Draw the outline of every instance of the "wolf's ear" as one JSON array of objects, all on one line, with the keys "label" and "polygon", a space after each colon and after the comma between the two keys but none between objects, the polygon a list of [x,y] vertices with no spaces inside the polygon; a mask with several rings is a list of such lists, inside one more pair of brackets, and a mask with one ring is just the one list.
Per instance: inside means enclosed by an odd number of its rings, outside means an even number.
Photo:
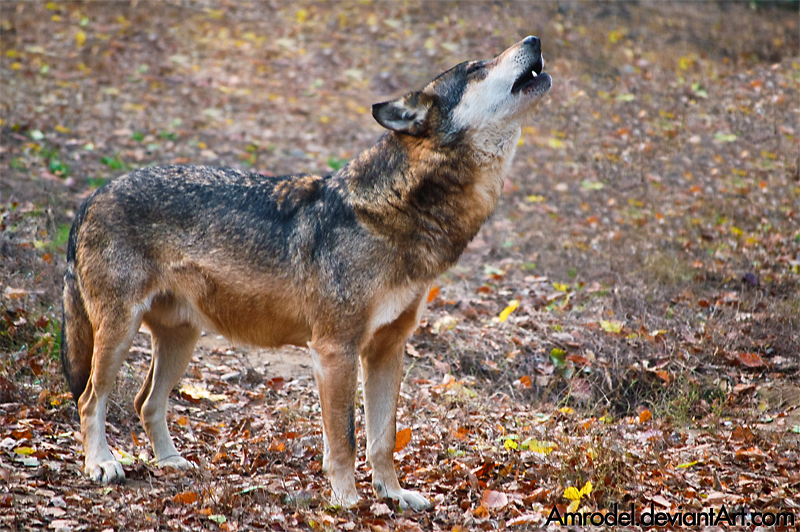
[{"label": "wolf's ear", "polygon": [[426,94],[415,92],[396,100],[374,104],[372,108],[372,114],[376,121],[384,127],[391,130],[416,136],[424,132],[426,128],[428,113],[432,103],[432,98]]}]

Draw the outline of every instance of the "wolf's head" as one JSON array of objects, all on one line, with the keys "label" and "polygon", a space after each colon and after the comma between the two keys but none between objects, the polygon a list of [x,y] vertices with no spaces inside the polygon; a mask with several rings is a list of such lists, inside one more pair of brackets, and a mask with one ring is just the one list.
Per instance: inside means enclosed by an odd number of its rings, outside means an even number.
[{"label": "wolf's head", "polygon": [[492,60],[464,62],[440,75],[421,90],[407,94],[399,99],[373,105],[373,116],[382,126],[399,133],[419,137],[436,138],[443,146],[466,137],[476,140],[481,138],[491,144],[495,141],[516,143],[516,139],[507,138],[511,130],[518,130],[520,121],[551,88],[552,78],[542,71],[544,64],[538,37],[530,36],[511,47]]}]

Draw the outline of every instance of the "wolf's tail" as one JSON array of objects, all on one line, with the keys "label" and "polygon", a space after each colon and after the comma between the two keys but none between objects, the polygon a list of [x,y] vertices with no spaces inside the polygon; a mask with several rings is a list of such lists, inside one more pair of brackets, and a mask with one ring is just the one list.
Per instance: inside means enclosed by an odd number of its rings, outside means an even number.
[{"label": "wolf's tail", "polygon": [[86,204],[78,214],[70,232],[67,253],[67,269],[64,280],[61,340],[61,355],[62,369],[71,392],[76,402],[85,390],[90,377],[94,342],[93,328],[87,312],[79,281],[76,260],[77,235],[82,224]]}]

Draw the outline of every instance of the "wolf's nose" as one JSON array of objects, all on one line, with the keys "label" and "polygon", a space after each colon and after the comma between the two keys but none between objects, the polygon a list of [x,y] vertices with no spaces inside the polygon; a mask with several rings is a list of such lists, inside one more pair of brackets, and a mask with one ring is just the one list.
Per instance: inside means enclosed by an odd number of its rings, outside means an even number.
[{"label": "wolf's nose", "polygon": [[538,37],[532,36],[528,36],[523,40],[523,44],[530,46],[531,46],[535,49],[539,49],[540,47],[540,40]]}]

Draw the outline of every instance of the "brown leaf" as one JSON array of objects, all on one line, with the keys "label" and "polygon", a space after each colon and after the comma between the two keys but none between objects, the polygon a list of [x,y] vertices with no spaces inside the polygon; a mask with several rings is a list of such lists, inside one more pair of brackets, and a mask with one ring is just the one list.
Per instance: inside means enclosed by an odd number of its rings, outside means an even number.
[{"label": "brown leaf", "polygon": [[173,497],[173,501],[177,503],[186,504],[192,504],[196,502],[200,498],[196,492],[189,491],[185,491],[177,494]]},{"label": "brown leaf", "polygon": [[751,448],[736,450],[735,457],[737,460],[746,461],[751,459],[758,462],[762,461],[767,457],[761,450],[756,447],[749,447]]},{"label": "brown leaf", "polygon": [[508,499],[505,493],[492,490],[485,490],[481,499],[481,506],[491,510],[504,508],[508,503]]},{"label": "brown leaf", "polygon": [[423,530],[417,523],[413,521],[408,519],[398,518],[395,522],[395,532],[423,532]]},{"label": "brown leaf", "polygon": [[731,434],[731,438],[735,440],[740,441],[747,442],[752,441],[754,436],[750,428],[746,427],[738,426],[734,428]]},{"label": "brown leaf", "polygon": [[457,431],[453,433],[453,436],[459,440],[463,441],[466,440],[469,433],[469,429],[465,427],[459,427]]},{"label": "brown leaf", "polygon": [[274,391],[279,391],[284,386],[285,382],[285,378],[281,377],[275,377],[270,379],[265,382],[266,387],[270,388]]},{"label": "brown leaf", "polygon": [[373,515],[378,516],[383,516],[390,515],[392,512],[388,505],[384,503],[376,502],[369,508]]},{"label": "brown leaf", "polygon": [[285,451],[285,445],[283,442],[279,442],[276,438],[273,438],[268,449],[270,451],[276,451],[281,452]]},{"label": "brown leaf", "polygon": [[430,290],[427,298],[427,302],[430,303],[440,295],[440,288],[437,286],[433,286]]},{"label": "brown leaf", "polygon": [[473,513],[474,517],[478,518],[480,519],[489,517],[489,513],[487,509],[483,506],[478,506]]},{"label": "brown leaf", "polygon": [[33,434],[30,428],[26,428],[13,430],[10,435],[13,438],[17,440],[33,438]]},{"label": "brown leaf", "polygon": [[735,355],[737,361],[743,366],[753,368],[758,368],[766,366],[766,364],[762,358],[758,354],[754,353],[749,353],[743,352]]},{"label": "brown leaf", "polygon": [[737,395],[750,392],[756,389],[756,384],[745,384],[741,383],[735,385],[732,390],[733,393]]},{"label": "brown leaf", "polygon": [[543,520],[543,516],[539,514],[531,513],[527,513],[529,514],[524,514],[510,520],[506,521],[506,527],[509,527],[522,524],[527,524],[529,525],[538,523]]},{"label": "brown leaf", "polygon": [[396,437],[395,449],[393,450],[396,452],[403,450],[407,446],[411,439],[411,435],[412,433],[411,428],[407,428],[397,432]]}]

